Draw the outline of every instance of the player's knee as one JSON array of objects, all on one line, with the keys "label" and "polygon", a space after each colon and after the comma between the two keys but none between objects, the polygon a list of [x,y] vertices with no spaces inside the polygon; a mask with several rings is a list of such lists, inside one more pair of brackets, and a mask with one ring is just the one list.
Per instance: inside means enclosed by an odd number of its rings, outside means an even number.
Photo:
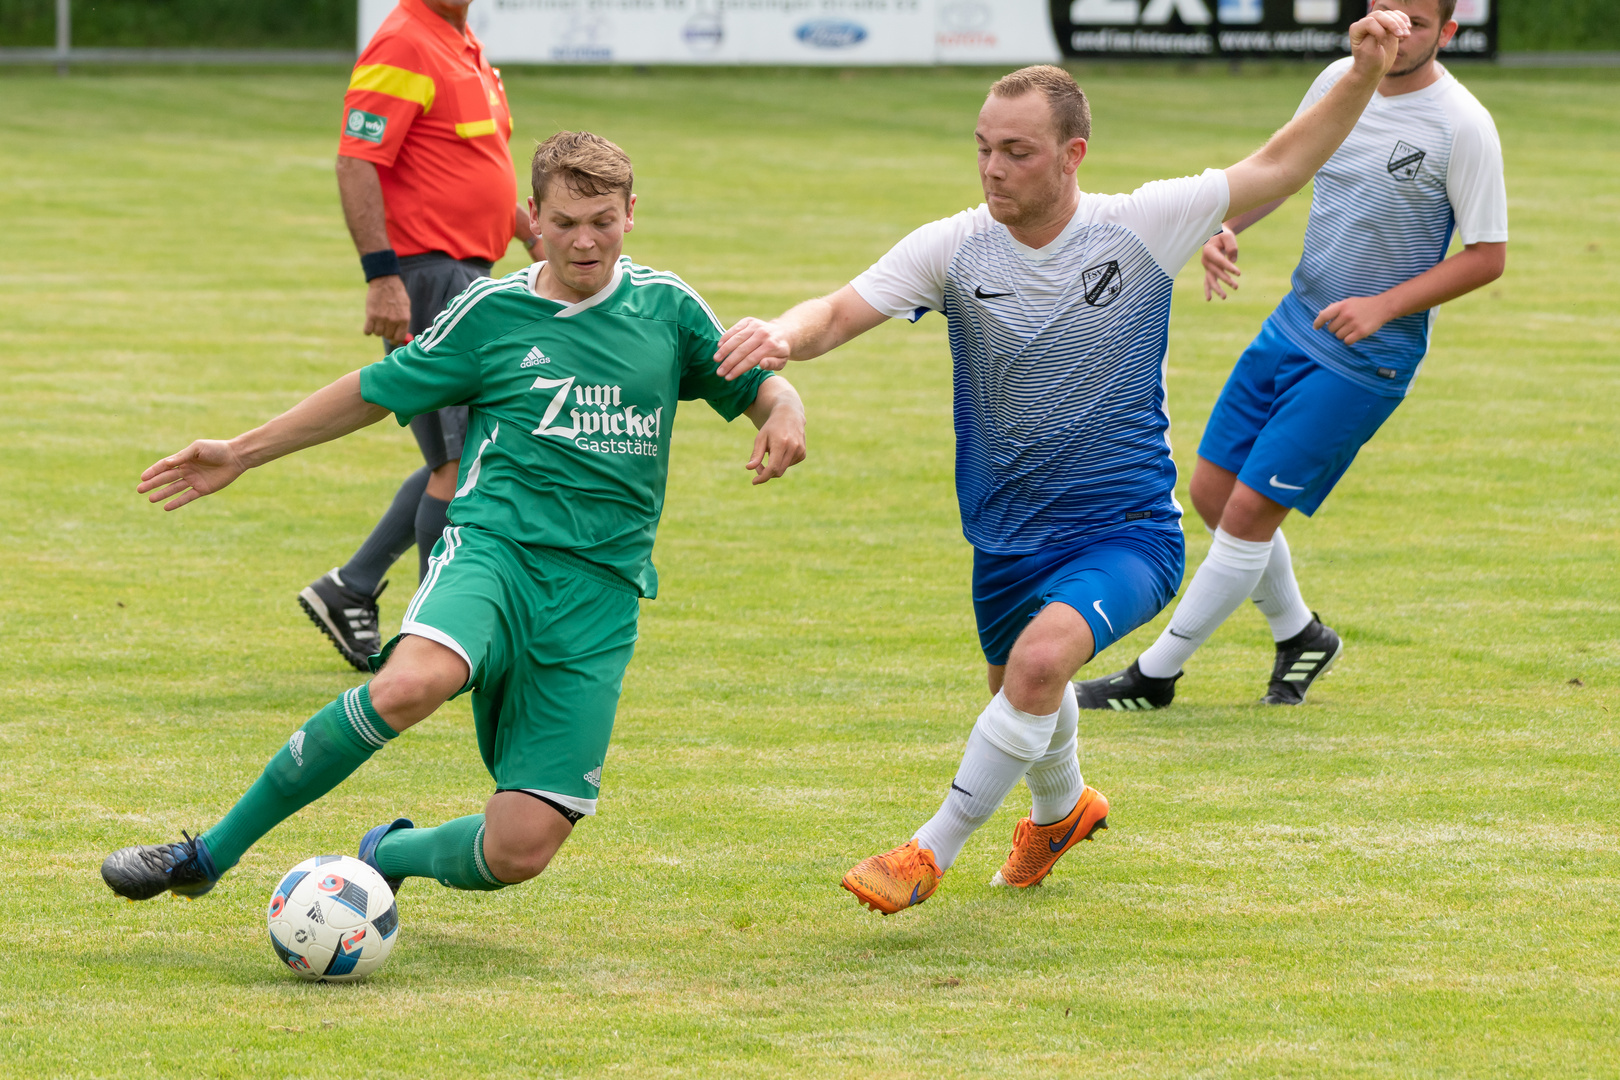
[{"label": "player's knee", "polygon": [[485,850],[486,861],[492,873],[503,883],[514,884],[529,880],[539,875],[549,863],[556,849],[537,846],[528,847],[520,846],[515,848],[509,847],[495,851]]},{"label": "player's knee", "polygon": [[369,693],[373,706],[389,722],[403,721],[413,723],[430,714],[453,695],[465,681],[465,664],[453,656],[459,666],[454,672],[446,665],[428,662],[412,663],[393,660],[370,682]]},{"label": "player's knee", "polygon": [[1014,687],[1042,692],[1062,687],[1072,674],[1070,649],[1064,642],[1055,640],[1026,643],[1021,642],[1014,664],[1009,665],[1007,683],[1009,690]]}]

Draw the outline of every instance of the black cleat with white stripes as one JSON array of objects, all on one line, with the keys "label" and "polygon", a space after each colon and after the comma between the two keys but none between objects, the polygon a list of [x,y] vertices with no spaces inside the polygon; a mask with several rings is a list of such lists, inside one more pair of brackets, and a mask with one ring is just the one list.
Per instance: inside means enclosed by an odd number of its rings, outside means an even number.
[{"label": "black cleat with white stripes", "polygon": [[1343,651],[1343,642],[1331,628],[1324,626],[1313,611],[1312,621],[1300,633],[1289,639],[1276,643],[1276,657],[1268,691],[1261,701],[1269,705],[1303,705],[1308,690],[1317,678],[1327,674]]},{"label": "black cleat with white stripes", "polygon": [[1112,675],[1074,683],[1077,701],[1081,709],[1127,711],[1150,711],[1168,706],[1174,699],[1176,681],[1182,676],[1181,672],[1166,678],[1155,678],[1144,675],[1139,668],[1139,662],[1133,661],[1129,667]]}]

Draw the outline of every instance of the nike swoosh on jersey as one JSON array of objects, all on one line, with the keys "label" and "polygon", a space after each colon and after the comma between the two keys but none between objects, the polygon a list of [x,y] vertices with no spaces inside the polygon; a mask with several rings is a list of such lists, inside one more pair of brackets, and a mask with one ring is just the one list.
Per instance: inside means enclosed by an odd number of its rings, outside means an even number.
[{"label": "nike swoosh on jersey", "polygon": [[983,300],[986,299],[999,298],[1012,295],[1012,291],[1002,292],[988,293],[984,291],[984,287],[981,285],[975,288],[974,294],[975,298]]},{"label": "nike swoosh on jersey", "polygon": [[1279,489],[1299,491],[1304,491],[1304,485],[1294,485],[1281,482],[1275,474],[1269,480],[1270,485]]}]

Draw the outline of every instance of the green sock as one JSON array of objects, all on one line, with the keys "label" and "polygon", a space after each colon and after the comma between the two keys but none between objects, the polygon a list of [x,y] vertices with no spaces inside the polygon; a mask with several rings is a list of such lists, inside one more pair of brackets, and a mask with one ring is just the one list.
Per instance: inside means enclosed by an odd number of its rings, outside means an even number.
[{"label": "green sock", "polygon": [[434,878],[447,887],[475,891],[492,891],[507,887],[509,883],[498,881],[484,860],[484,814],[475,814],[453,820],[434,828],[400,829],[390,833],[378,843],[375,856],[378,865],[387,877],[417,876]]},{"label": "green sock", "polygon": [[236,864],[249,847],[276,825],[337,786],[396,734],[372,707],[367,684],[352,689],[320,710],[278,751],[255,782],[219,823],[201,835],[219,874]]}]

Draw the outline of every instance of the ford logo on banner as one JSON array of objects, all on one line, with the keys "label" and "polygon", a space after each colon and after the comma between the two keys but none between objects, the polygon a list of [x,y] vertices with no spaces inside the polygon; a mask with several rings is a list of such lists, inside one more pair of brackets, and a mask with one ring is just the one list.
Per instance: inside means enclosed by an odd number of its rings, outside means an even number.
[{"label": "ford logo on banner", "polygon": [[865,28],[855,22],[833,19],[820,19],[805,23],[797,29],[796,36],[800,41],[815,48],[832,49],[849,48],[863,41],[867,35]]}]

